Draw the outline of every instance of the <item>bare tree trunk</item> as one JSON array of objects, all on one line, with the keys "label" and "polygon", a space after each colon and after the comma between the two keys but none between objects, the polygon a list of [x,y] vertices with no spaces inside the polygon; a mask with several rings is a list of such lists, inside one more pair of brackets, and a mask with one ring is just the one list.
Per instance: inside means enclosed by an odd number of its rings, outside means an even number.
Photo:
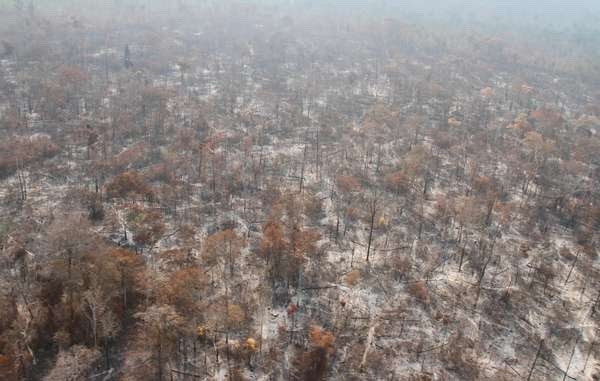
[{"label": "bare tree trunk", "polygon": [[538,349],[533,363],[528,375],[527,380],[528,381],[530,381],[535,367],[543,345],[544,341],[542,338],[539,343]]},{"label": "bare tree trunk", "polygon": [[461,250],[461,253],[459,261],[459,266],[458,271],[461,272],[462,270],[462,266],[465,252],[466,248],[466,241],[465,241]]},{"label": "bare tree trunk", "polygon": [[299,193],[301,194],[303,190],[304,176],[305,169],[305,165],[307,150],[307,144],[305,143],[303,156],[301,170],[300,180],[299,189]]},{"label": "bare tree trunk", "polygon": [[368,354],[373,341],[376,325],[374,321],[373,323],[369,328],[367,339],[365,346],[365,350],[364,350],[359,368],[361,372],[363,371],[366,363]]},{"label": "bare tree trunk", "polygon": [[588,362],[593,349],[596,343],[594,340],[590,345],[586,358],[582,372],[585,373],[585,371],[587,367]]},{"label": "bare tree trunk", "polygon": [[572,272],[577,262],[581,251],[578,251],[575,259],[573,262],[568,274],[564,285],[566,286],[567,285],[570,278]]},{"label": "bare tree trunk", "polygon": [[368,242],[367,250],[367,254],[366,261],[368,262],[369,260],[372,242],[372,240],[374,225],[375,216],[377,211],[377,201],[373,200],[371,205],[371,209],[370,228]]},{"label": "bare tree trunk", "polygon": [[491,253],[486,260],[482,270],[478,281],[477,286],[478,287],[476,297],[473,308],[476,308],[477,306],[481,291],[481,287],[483,278],[484,278],[487,267],[491,259]]},{"label": "bare tree trunk", "polygon": [[316,138],[316,173],[317,179],[320,179],[320,130],[319,125],[317,125]]},{"label": "bare tree trunk", "polygon": [[572,361],[577,345],[579,341],[579,336],[576,340],[571,353],[567,367],[564,373],[563,379],[561,380],[565,381],[568,375],[568,374]]}]

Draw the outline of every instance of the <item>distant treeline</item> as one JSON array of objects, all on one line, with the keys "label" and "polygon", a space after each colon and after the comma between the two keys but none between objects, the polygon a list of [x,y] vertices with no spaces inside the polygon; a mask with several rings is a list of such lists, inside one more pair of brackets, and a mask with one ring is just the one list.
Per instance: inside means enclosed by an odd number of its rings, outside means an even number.
[{"label": "distant treeline", "polygon": [[545,0],[541,2],[537,0],[508,1],[502,0],[475,1],[471,0],[260,0],[0,0],[0,9],[47,10],[56,7],[66,11],[75,13],[113,7],[158,7],[165,10],[176,10],[182,7],[229,7],[253,5],[267,7],[292,16],[296,14],[332,15],[336,17],[350,16],[364,18],[377,17],[394,18],[404,22],[426,25],[435,24],[444,28],[471,30],[475,28],[491,35],[511,35],[519,39],[534,40],[560,52],[583,54],[596,60],[600,58],[600,53],[597,48],[600,44],[600,0]]}]

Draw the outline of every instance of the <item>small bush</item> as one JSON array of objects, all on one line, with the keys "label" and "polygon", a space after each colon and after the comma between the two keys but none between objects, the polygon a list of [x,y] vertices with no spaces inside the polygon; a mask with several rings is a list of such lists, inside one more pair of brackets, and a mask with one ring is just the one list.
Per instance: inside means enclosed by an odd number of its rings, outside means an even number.
[{"label": "small bush", "polygon": [[430,304],[430,300],[428,290],[424,282],[422,281],[418,281],[414,283],[409,287],[409,293],[414,297],[420,301],[426,304]]}]

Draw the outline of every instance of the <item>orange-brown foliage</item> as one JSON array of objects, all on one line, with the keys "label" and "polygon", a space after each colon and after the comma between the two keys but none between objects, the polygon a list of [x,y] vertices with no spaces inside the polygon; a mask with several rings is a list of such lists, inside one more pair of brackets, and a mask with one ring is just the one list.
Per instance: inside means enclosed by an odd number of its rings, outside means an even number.
[{"label": "orange-brown foliage", "polygon": [[135,195],[151,198],[153,193],[150,187],[146,183],[142,176],[137,173],[138,172],[129,171],[116,176],[106,185],[106,193],[108,198],[126,198],[130,196]]}]

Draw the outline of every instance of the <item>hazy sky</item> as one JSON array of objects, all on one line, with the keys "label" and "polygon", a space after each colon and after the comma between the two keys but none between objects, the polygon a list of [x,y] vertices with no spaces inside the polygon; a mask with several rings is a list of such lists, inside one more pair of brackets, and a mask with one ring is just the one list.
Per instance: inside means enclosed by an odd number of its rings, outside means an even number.
[{"label": "hazy sky", "polygon": [[[374,11],[385,11],[389,13],[391,7],[394,11],[390,15],[402,15],[420,17],[428,19],[448,19],[455,18],[459,21],[490,22],[510,22],[527,24],[538,23],[544,26],[570,27],[574,23],[584,22],[591,25],[596,22],[600,23],[600,0],[292,0],[292,3],[322,7],[326,4],[351,8],[368,9]],[[271,0],[271,4],[278,1]]]},{"label": "hazy sky", "polygon": [[[351,12],[366,16],[371,15],[401,18],[405,20],[442,22],[461,26],[480,25],[495,27],[504,27],[508,25],[525,26],[532,30],[554,29],[559,30],[581,28],[600,31],[600,0],[33,0],[37,6],[48,7],[62,6],[64,9],[77,11],[85,8],[85,3],[91,3],[95,6],[120,4],[155,5],[176,7],[178,3],[190,4],[205,4],[210,3],[222,6],[228,3],[240,4],[249,3],[268,4],[284,10],[288,8],[291,14],[299,7],[304,10],[309,9],[320,12],[336,14]],[[14,0],[0,0],[0,4],[14,4]],[[31,0],[20,0],[25,4]]]}]

